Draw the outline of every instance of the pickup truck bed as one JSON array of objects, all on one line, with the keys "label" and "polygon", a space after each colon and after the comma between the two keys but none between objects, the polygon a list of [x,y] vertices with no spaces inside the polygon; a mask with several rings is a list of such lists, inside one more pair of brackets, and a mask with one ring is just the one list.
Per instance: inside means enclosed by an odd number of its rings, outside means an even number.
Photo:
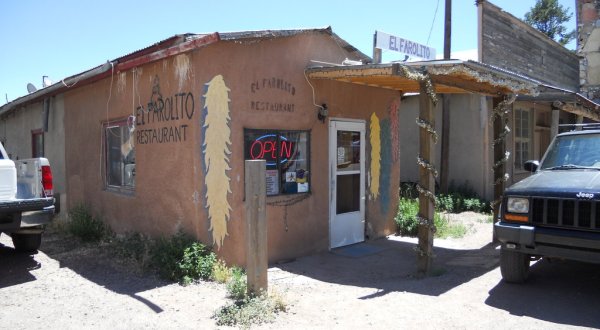
[{"label": "pickup truck bed", "polygon": [[54,204],[52,180],[52,175],[48,160],[44,158],[38,158],[15,161],[8,159],[6,152],[0,143],[0,232],[11,236],[15,249],[19,251],[32,252],[38,249],[41,243],[41,237],[45,225],[51,222],[54,215]]}]

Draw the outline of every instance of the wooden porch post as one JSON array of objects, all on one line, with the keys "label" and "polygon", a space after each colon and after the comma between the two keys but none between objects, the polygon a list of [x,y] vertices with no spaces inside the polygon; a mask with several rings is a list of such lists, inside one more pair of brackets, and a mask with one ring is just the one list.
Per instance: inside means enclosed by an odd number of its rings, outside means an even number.
[{"label": "wooden porch post", "polygon": [[[494,199],[493,216],[494,222],[498,215],[501,199],[505,188],[504,179],[506,168],[504,160],[506,151],[506,140],[501,138],[505,125],[507,124],[505,115],[502,115],[494,119],[493,126],[493,150],[494,158],[493,156],[494,164],[493,172],[494,184]],[[497,97],[493,99],[493,108],[496,109],[503,100],[503,97]]]},{"label": "wooden porch post", "polygon": [[551,117],[551,134],[550,138],[552,139],[557,135],[559,131],[559,127],[560,109],[553,104],[552,106]]},{"label": "wooden porch post", "polygon": [[245,160],[245,187],[246,237],[246,262],[247,284],[247,293],[250,295],[258,295],[262,293],[266,293],[268,288],[268,267],[266,201],[266,185],[265,176],[266,162],[263,160]]},{"label": "wooden porch post", "polygon": [[[580,125],[583,124],[584,119],[583,115],[578,115],[577,117],[576,124]],[[576,130],[580,131],[582,130],[582,126],[578,126],[577,125]]]},{"label": "wooden porch post", "polygon": [[[434,209],[435,179],[433,173],[423,166],[419,166],[419,183],[420,187],[423,191],[419,194],[419,215],[421,222],[418,228],[417,270],[420,275],[428,275],[431,270],[433,251],[434,225]],[[423,82],[420,83],[419,110],[419,115],[421,120],[428,123],[432,128],[435,127],[434,118],[434,108],[433,103],[427,92],[426,84]],[[434,137],[425,128],[421,127],[419,135],[420,150],[419,155],[425,163],[433,164],[435,156]]]}]

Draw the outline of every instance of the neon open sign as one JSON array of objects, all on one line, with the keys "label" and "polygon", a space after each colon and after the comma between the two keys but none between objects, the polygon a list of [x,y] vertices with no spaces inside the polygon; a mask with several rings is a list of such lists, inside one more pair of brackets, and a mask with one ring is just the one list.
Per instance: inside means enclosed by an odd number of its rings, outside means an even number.
[{"label": "neon open sign", "polygon": [[278,158],[280,165],[290,160],[293,155],[292,153],[294,148],[294,142],[290,141],[285,137],[281,135],[271,134],[266,134],[255,139],[250,148],[250,153],[251,159],[263,159],[266,161],[266,165],[271,166],[276,165]]}]

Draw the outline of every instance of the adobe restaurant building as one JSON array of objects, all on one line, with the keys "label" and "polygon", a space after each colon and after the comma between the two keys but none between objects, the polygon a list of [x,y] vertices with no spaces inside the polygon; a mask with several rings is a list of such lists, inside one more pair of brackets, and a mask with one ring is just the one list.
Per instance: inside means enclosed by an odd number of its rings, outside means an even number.
[{"label": "adobe restaurant building", "polygon": [[[334,82],[318,82],[318,88],[305,76],[305,69],[318,63],[341,63],[347,60],[362,62],[370,59],[333,33],[329,27],[322,29],[179,35],[117,59],[16,100],[0,108],[0,114],[38,109],[45,98],[57,96],[62,102],[53,102],[49,113],[64,113],[64,160],[54,159],[58,163],[64,162],[67,208],[84,202],[118,233],[139,232],[155,236],[187,232],[213,247],[221,257],[233,264],[245,265],[244,160],[266,159],[269,262],[292,258],[393,233],[399,180],[397,119],[400,94],[396,91]],[[11,114],[3,123],[11,131]],[[49,130],[46,135],[59,134]]]},{"label": "adobe restaurant building", "polygon": [[[268,243],[269,262],[276,262],[388,235],[394,233],[400,175],[400,146],[399,117],[402,93],[419,91],[422,85],[415,70],[427,65],[437,85],[430,88],[443,93],[480,93],[500,95],[531,90],[530,83],[506,73],[470,63],[418,63],[412,70],[398,64],[368,65],[371,59],[333,33],[330,28],[319,29],[178,35],[46,87],[0,107],[0,122],[5,126],[3,139],[19,140],[20,131],[39,131],[41,117],[52,124],[43,131],[45,141],[54,141],[57,152],[47,157],[65,172],[57,186],[64,187],[61,200],[69,208],[84,202],[117,233],[138,232],[154,236],[167,236],[183,231],[212,246],[219,256],[231,264],[245,265],[244,160],[260,159],[266,160]],[[17,142],[8,144],[9,152],[17,150]]]}]

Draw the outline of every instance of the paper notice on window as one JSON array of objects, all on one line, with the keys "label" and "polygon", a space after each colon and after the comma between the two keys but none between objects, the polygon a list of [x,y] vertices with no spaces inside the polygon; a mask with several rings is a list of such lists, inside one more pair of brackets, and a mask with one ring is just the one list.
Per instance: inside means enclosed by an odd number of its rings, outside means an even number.
[{"label": "paper notice on window", "polygon": [[288,171],[290,172],[286,172],[286,182],[296,182],[296,172],[294,171]]},{"label": "paper notice on window", "polygon": [[308,192],[309,188],[309,184],[307,183],[298,183],[297,186],[297,192],[300,193]]},{"label": "paper notice on window", "polygon": [[278,170],[266,170],[266,191],[267,195],[275,195],[279,193],[279,185],[278,174]]},{"label": "paper notice on window", "polygon": [[345,148],[343,147],[338,147],[337,150],[337,162],[338,164],[346,162],[345,161]]}]

